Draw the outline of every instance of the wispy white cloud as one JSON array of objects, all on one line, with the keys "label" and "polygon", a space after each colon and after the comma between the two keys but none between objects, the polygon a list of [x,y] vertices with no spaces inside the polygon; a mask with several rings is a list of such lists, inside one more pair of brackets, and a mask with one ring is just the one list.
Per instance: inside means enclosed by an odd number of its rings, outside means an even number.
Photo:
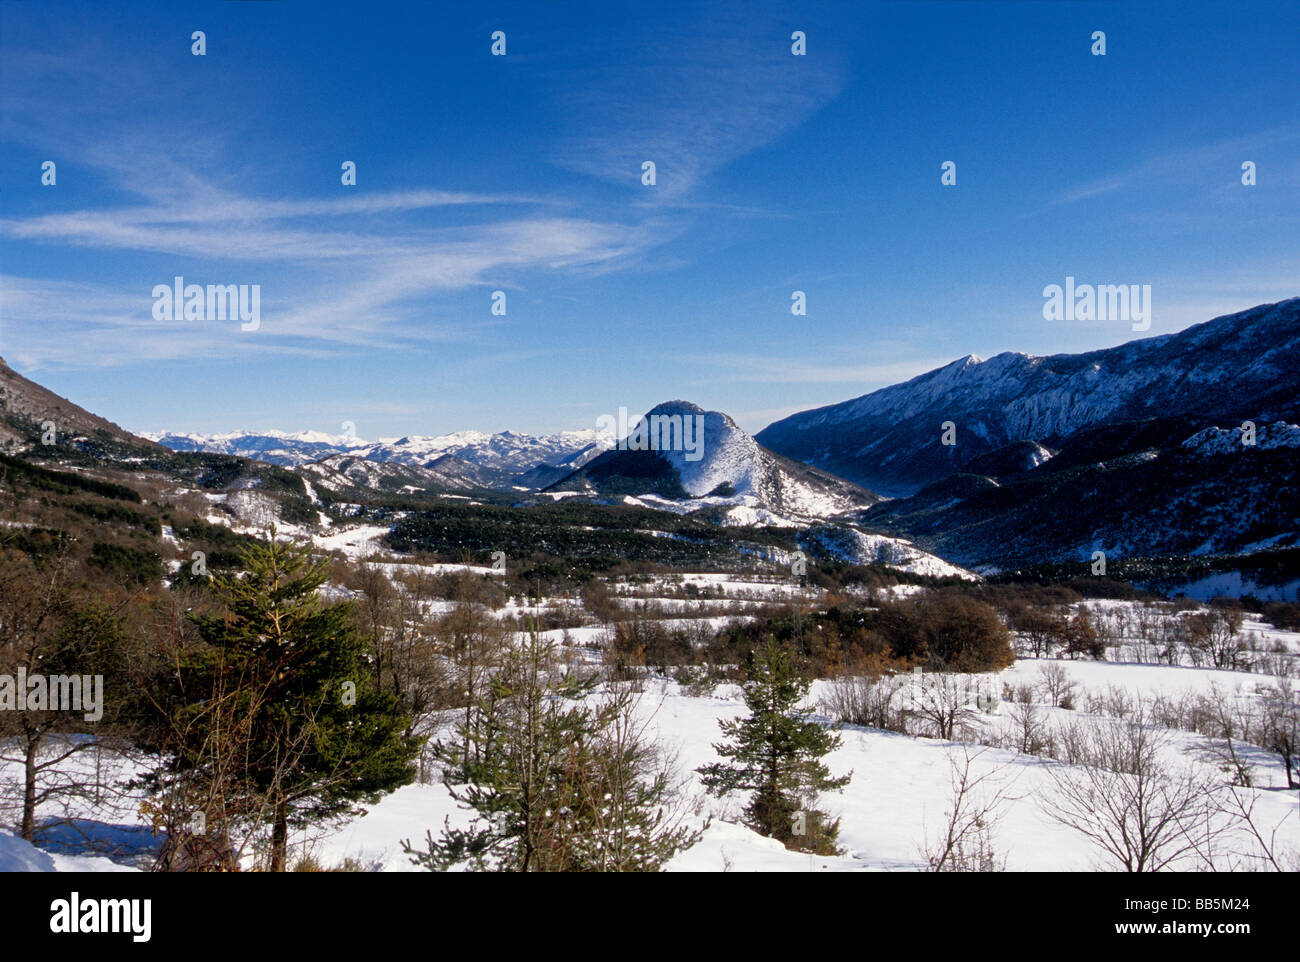
[{"label": "wispy white cloud", "polygon": [[[277,350],[318,355],[331,344],[397,348],[416,342],[445,341],[470,336],[472,328],[432,322],[419,302],[432,294],[495,284],[510,287],[505,279],[527,271],[599,270],[654,245],[655,236],[638,227],[572,218],[528,218],[393,237],[310,231],[286,231],[267,218],[249,223],[235,237],[182,223],[130,226],[92,218],[90,226],[73,219],[41,235],[98,248],[123,248],[186,257],[244,262],[241,268],[210,267],[203,277],[186,272],[193,283],[257,283],[262,289],[262,327],[254,336],[240,331],[234,323],[156,321],[152,316],[152,283],[171,283],[173,267],[160,268],[157,278],[135,291],[77,282],[10,276],[0,278],[1,347],[32,365],[55,363],[109,364],[143,359],[222,356],[247,350]],[[282,272],[268,265],[288,259],[305,270]],[[346,256],[347,270],[334,268]],[[490,319],[486,298],[482,316]]]},{"label": "wispy white cloud", "polygon": [[1049,208],[1124,191],[1142,185],[1149,195],[1151,185],[1176,185],[1205,180],[1208,171],[1221,170],[1222,175],[1211,180],[1232,184],[1240,174],[1240,162],[1254,158],[1255,152],[1281,144],[1300,140],[1300,130],[1293,127],[1276,127],[1248,134],[1164,152],[1102,178],[1068,187],[1051,201]]},{"label": "wispy white cloud", "polygon": [[26,218],[0,218],[0,235],[16,240],[238,260],[303,260],[384,256],[419,252],[427,241],[390,223],[372,233],[321,226],[306,228],[285,227],[279,222],[304,218],[323,219],[375,214],[393,214],[451,206],[521,203],[520,198],[428,190],[412,190],[324,199],[263,200],[236,195],[186,175],[188,188],[181,197],[139,206],[55,213]]},{"label": "wispy white cloud", "polygon": [[14,238],[71,242],[101,243],[107,246],[119,246],[124,238],[117,233],[134,227],[160,227],[172,225],[250,225],[303,217],[353,216],[361,214],[392,213],[458,205],[517,203],[524,199],[433,190],[412,190],[321,199],[286,200],[254,199],[217,191],[205,184],[200,188],[206,196],[200,201],[190,200],[105,210],[90,210],[44,215],[27,219],[0,219],[0,231]]},{"label": "wispy white cloud", "polygon": [[[158,274],[138,291],[50,279],[8,277],[0,293],[8,329],[0,332],[0,345],[30,363],[115,363],[154,358],[217,356],[253,348],[319,354],[333,343],[396,348],[416,342],[451,340],[468,332],[431,322],[422,298],[489,284],[506,289],[531,271],[611,270],[653,247],[674,229],[657,217],[630,224],[530,209],[537,198],[422,189],[322,198],[259,199],[221,187],[173,159],[150,161],[153,174],[139,185],[144,204],[0,219],[0,238],[19,243],[144,255]],[[189,325],[152,320],[152,284],[169,283],[176,273],[193,283],[260,284],[264,325],[255,339],[234,337],[223,328],[202,335]],[[469,205],[486,208],[480,224],[428,224],[442,209]],[[405,214],[423,213],[425,222],[416,225]],[[111,163],[130,168],[119,150]],[[205,276],[194,276],[196,260]]]},{"label": "wispy white cloud", "polygon": [[[637,228],[575,219],[552,218],[515,221],[453,232],[437,242],[416,249],[367,261],[361,270],[330,282],[289,309],[270,326],[274,332],[293,336],[369,343],[377,336],[424,339],[437,336],[427,320],[410,321],[409,302],[433,291],[466,289],[518,271],[592,269],[628,257],[655,243],[655,239]],[[485,299],[483,316],[489,316]]]},{"label": "wispy white cloud", "polygon": [[158,321],[152,318],[149,291],[132,293],[95,284],[0,275],[0,355],[24,371],[48,367],[99,367],[144,360],[169,360],[193,357],[228,358],[256,352],[305,354],[311,351],[271,342],[240,331],[237,322]]},{"label": "wispy white cloud", "polygon": [[[838,94],[848,73],[826,48],[816,56],[792,57],[788,35],[778,19],[752,5],[711,7],[707,19],[654,18],[652,34],[631,31],[617,38],[599,36],[601,51],[577,60],[607,64],[564,76],[553,97],[562,108],[561,138],[551,160],[567,169],[639,187],[643,161],[656,163],[656,198],[676,202],[713,171],[793,131]],[[726,32],[715,29],[720,21],[729,24]]]}]

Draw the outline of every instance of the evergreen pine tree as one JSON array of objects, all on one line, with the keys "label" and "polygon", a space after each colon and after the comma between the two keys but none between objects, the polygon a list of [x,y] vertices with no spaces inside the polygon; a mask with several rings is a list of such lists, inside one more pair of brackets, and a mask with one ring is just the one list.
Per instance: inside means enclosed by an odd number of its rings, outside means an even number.
[{"label": "evergreen pine tree", "polygon": [[452,796],[476,813],[469,828],[453,828],[448,821],[438,840],[427,832],[425,850],[404,846],[414,863],[437,872],[465,862],[474,870],[521,871],[657,871],[680,850],[694,843],[700,834],[682,825],[669,765],[636,720],[634,700],[625,688],[603,695],[595,693],[599,678],[558,671],[554,645],[533,630],[519,648],[508,651],[468,720],[458,723],[456,740],[435,746],[436,755],[448,766],[445,779]]},{"label": "evergreen pine tree", "polygon": [[405,735],[407,724],[396,695],[381,693],[374,684],[365,641],[346,602],[325,604],[319,592],[327,577],[324,562],[313,561],[306,548],[279,543],[273,540],[248,548],[243,557],[244,576],[218,575],[212,587],[227,610],[223,615],[193,618],[205,645],[188,652],[177,673],[169,711],[173,753],[167,777],[155,779],[155,784],[204,783],[209,797],[222,797],[222,810],[271,824],[271,871],[284,871],[289,827],[327,821],[414,780],[414,760],[424,739]]},{"label": "evergreen pine tree", "polygon": [[841,790],[849,781],[852,773],[834,779],[821,759],[840,744],[839,736],[801,710],[811,683],[800,675],[789,651],[771,639],[750,656],[744,694],[749,716],[719,723],[728,741],[712,746],[725,761],[698,768],[707,791],[720,797],[739,791],[752,792],[744,812],[746,825],[766,836],[778,839],[789,848],[833,855],[839,820],[830,820],[826,813],[814,807],[821,792]]}]

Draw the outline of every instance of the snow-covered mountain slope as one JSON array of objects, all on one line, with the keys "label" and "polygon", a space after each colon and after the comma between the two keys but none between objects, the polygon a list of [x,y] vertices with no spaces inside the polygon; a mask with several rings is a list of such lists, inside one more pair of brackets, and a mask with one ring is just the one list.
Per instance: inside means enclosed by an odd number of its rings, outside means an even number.
[{"label": "snow-covered mountain slope", "polygon": [[601,432],[592,429],[536,436],[507,431],[492,435],[470,431],[435,437],[407,437],[376,442],[352,453],[371,461],[426,465],[450,456],[464,462],[488,469],[504,477],[520,475],[540,465],[570,465],[577,467],[595,457],[608,446]]},{"label": "snow-covered mountain slope", "polygon": [[975,574],[920,549],[904,540],[866,532],[847,525],[817,525],[802,531],[798,538],[801,547],[816,555],[825,555],[857,565],[885,565],[915,574],[941,578],[954,577],[966,580],[977,580]]},{"label": "snow-covered mountain slope", "polygon": [[[1240,426],[1226,429],[1213,426],[1199,432],[1183,442],[1182,447],[1186,450],[1204,455],[1236,454],[1252,446],[1243,440],[1243,433]],[[1300,426],[1279,421],[1272,424],[1260,424],[1256,426],[1254,446],[1262,450],[1286,448],[1300,449]]]},{"label": "snow-covered mountain slope", "polygon": [[[1083,432],[1127,423],[1170,422],[1162,441],[1171,443],[1209,425],[1230,425],[1252,417],[1260,422],[1300,418],[1300,297],[1215,319],[1175,334],[1149,338],[1083,354],[1041,357],[1005,352],[985,361],[973,354],[913,379],[849,401],[793,415],[765,428],[755,438],[773,451],[819,467],[887,495],[906,496],[947,475],[970,469],[971,462],[1015,442],[1031,442],[1055,451]],[[953,422],[955,444],[942,444],[942,424]]]},{"label": "snow-covered mountain slope", "polygon": [[1155,443],[1142,431],[1103,430],[1081,443],[1088,456],[1070,455],[1070,449],[1031,471],[1000,479],[961,473],[935,482],[911,497],[882,503],[861,515],[860,520],[874,529],[905,537],[955,563],[977,568],[1010,568],[1043,563],[1075,563],[1086,574],[1094,551],[1103,551],[1110,560],[1198,555],[1224,556],[1300,546],[1300,430],[1286,423],[1264,424],[1260,418],[1255,445],[1242,445],[1240,430],[1210,427],[1174,444]]},{"label": "snow-covered mountain slope", "polygon": [[640,496],[653,495],[676,500],[703,499],[711,506],[723,504],[761,510],[796,520],[824,519],[875,503],[879,497],[855,485],[768,452],[724,413],[705,410],[686,401],[673,401],[655,406],[617,447],[604,453],[547,490]]},{"label": "snow-covered mountain slope", "polygon": [[488,487],[491,479],[488,474],[472,465],[449,458],[442,467],[431,467],[395,462],[375,462],[353,454],[338,454],[294,468],[296,472],[330,494],[351,496],[349,489],[354,488],[383,493],[428,494]]}]

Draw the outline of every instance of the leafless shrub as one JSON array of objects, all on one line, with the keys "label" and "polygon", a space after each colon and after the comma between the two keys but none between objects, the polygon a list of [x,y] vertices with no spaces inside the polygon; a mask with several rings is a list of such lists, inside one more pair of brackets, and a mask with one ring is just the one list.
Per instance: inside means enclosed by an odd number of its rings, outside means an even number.
[{"label": "leafless shrub", "polygon": [[1212,729],[1205,733],[1213,739],[1203,751],[1203,755],[1228,777],[1230,786],[1251,788],[1254,781],[1253,765],[1240,750],[1242,744],[1257,740],[1258,726],[1249,703],[1237,698],[1217,684],[1212,684],[1209,694],[1201,700],[1202,711],[1208,714]]},{"label": "leafless shrub", "polygon": [[840,722],[902,733],[909,733],[908,718],[903,701],[903,679],[899,676],[872,677],[859,675],[841,677],[830,682],[822,699],[822,705],[828,714]]},{"label": "leafless shrub", "polygon": [[1067,707],[1066,703],[1072,701],[1077,685],[1066,668],[1058,663],[1052,663],[1041,666],[1039,684],[1047,699],[1053,707]]},{"label": "leafless shrub", "polygon": [[1152,721],[1168,729],[1185,728],[1191,715],[1191,704],[1196,696],[1190,692],[1185,691],[1175,694],[1158,693],[1150,697],[1147,703],[1148,714]]},{"label": "leafless shrub", "polygon": [[1021,703],[1009,706],[1008,712],[1011,723],[1008,733],[1010,737],[1008,747],[1023,754],[1038,756],[1051,756],[1054,749],[1054,740],[1051,726],[1043,710],[1038,706],[1031,703]]},{"label": "leafless shrub", "polygon": [[954,740],[968,731],[972,726],[976,711],[973,705],[973,695],[968,680],[962,676],[944,673],[927,673],[919,676],[919,685],[915,680],[907,693],[905,713],[920,722],[920,733],[947,740]]},{"label": "leafless shrub", "polygon": [[1129,689],[1111,683],[1101,694],[1099,713],[1115,718],[1126,718],[1135,708],[1135,696]]},{"label": "leafless shrub", "polygon": [[1300,851],[1293,846],[1287,848],[1278,840],[1278,834],[1286,819],[1268,828],[1261,824],[1255,810],[1259,797],[1255,792],[1231,786],[1227,791],[1216,794],[1215,801],[1218,811],[1234,820],[1241,829],[1249,843],[1249,847],[1245,852],[1238,850],[1232,853],[1247,865],[1260,865],[1269,870],[1281,872],[1300,872]]},{"label": "leafless shrub", "polygon": [[978,775],[971,772],[972,762],[983,756],[985,749],[973,754],[964,746],[948,753],[951,786],[950,803],[943,829],[921,851],[931,872],[989,872],[1005,870],[1006,858],[997,854],[993,842],[993,835],[1001,816],[1001,808],[1014,797],[1007,794],[1009,786],[1003,770],[997,767]]},{"label": "leafless shrub", "polygon": [[686,694],[691,697],[705,697],[711,694],[716,688],[720,678],[708,667],[703,665],[696,666],[681,666],[674,671],[673,676],[674,680],[683,687]]},{"label": "leafless shrub", "polygon": [[1271,689],[1264,696],[1262,717],[1260,723],[1260,741],[1262,746],[1280,756],[1285,768],[1288,788],[1293,789],[1300,788],[1300,699],[1297,695],[1297,691],[1288,678],[1278,677]]},{"label": "leafless shrub", "polygon": [[1296,658],[1284,648],[1281,653],[1275,650],[1261,651],[1254,657],[1254,670],[1278,678],[1293,679],[1298,675]]},{"label": "leafless shrub", "polygon": [[1052,819],[1088,839],[1112,866],[1134,873],[1204,865],[1207,851],[1223,827],[1211,825],[1209,795],[1192,770],[1175,768],[1168,760],[1167,733],[1150,725],[1140,708],[1135,717],[1108,723],[1069,726],[1070,764],[1049,766],[1048,771],[1053,787],[1039,799],[1043,810]]},{"label": "leafless shrub", "polygon": [[1243,621],[1242,609],[1216,605],[1207,611],[1186,614],[1181,618],[1184,624],[1186,649],[1196,665],[1210,663],[1215,667],[1236,670],[1241,667],[1240,663],[1245,647],[1239,634]]}]

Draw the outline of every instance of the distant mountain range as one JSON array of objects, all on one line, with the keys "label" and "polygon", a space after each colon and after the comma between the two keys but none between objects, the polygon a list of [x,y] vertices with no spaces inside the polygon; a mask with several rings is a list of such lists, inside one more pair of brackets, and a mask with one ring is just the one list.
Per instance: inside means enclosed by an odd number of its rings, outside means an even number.
[{"label": "distant mountain range", "polygon": [[793,523],[827,518],[873,505],[880,498],[842,479],[767,451],[723,413],[706,411],[685,401],[673,401],[657,406],[645,415],[647,425],[659,418],[698,419],[703,428],[696,454],[682,448],[661,450],[617,450],[611,434],[588,429],[538,437],[514,433],[461,432],[437,437],[407,437],[370,442],[345,435],[271,432],[208,435],[168,433],[149,436],[172,450],[210,452],[255,459],[293,468],[317,486],[340,493],[353,486],[386,492],[413,493],[468,492],[486,489],[566,495],[648,497],[646,503],[663,508],[666,501],[684,501],[690,509],[719,508],[728,523]]},{"label": "distant mountain range", "polygon": [[[517,493],[529,503],[574,498],[601,503],[624,504],[698,517],[729,527],[764,526],[801,530],[797,540],[809,554],[863,564],[879,563],[920,574],[969,577],[969,573],[909,544],[905,539],[862,532],[843,518],[877,503],[881,498],[850,482],[767,451],[725,414],[674,400],[651,409],[639,423],[657,428],[642,450],[628,437],[619,446],[609,433],[582,430],[537,438],[508,432],[495,435],[467,432],[432,438],[410,437],[369,443],[346,435],[271,432],[212,435],[159,434],[151,436],[174,450],[207,452],[285,464],[311,484],[309,491],[345,501],[369,492],[412,496],[483,492],[490,489]],[[656,431],[661,418],[672,430],[662,439]]]},{"label": "distant mountain range", "polygon": [[233,432],[218,434],[180,433],[158,433],[144,432],[144,436],[175,451],[216,453],[249,458],[288,467],[296,466],[340,453],[364,448],[368,443],[345,435],[334,435],[313,431],[292,432],[267,431],[263,432]]},{"label": "distant mountain range", "polygon": [[147,436],[175,451],[201,451],[245,457],[289,467],[299,467],[319,462],[311,472],[325,482],[344,479],[374,487],[397,488],[404,484],[431,489],[493,488],[530,490],[561,478],[607,449],[611,440],[596,430],[584,430],[538,437],[510,432],[491,434],[469,431],[433,437],[411,436],[370,442],[348,435],[333,435],[310,431],[289,433],[275,431],[210,435],[166,433]]}]

